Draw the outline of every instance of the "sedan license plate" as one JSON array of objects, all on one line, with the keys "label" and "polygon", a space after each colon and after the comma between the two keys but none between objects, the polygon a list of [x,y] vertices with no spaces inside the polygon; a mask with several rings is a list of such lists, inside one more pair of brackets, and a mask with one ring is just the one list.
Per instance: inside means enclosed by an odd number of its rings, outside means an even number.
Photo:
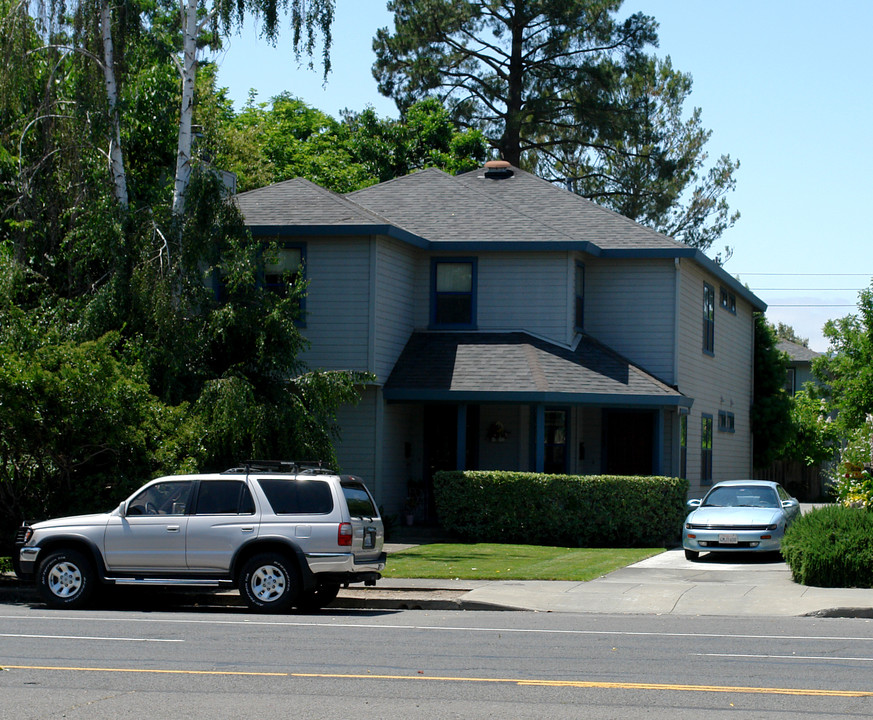
[{"label": "sedan license plate", "polygon": [[728,545],[734,545],[738,543],[738,538],[736,534],[719,534],[718,538],[719,544]]}]

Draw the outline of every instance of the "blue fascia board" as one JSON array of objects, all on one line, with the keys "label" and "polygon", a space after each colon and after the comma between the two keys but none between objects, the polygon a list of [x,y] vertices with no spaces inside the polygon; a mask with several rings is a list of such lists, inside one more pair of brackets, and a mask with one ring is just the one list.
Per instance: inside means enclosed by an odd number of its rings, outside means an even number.
[{"label": "blue fascia board", "polygon": [[634,396],[610,394],[521,391],[513,392],[467,391],[383,389],[383,399],[392,402],[464,403],[475,404],[521,404],[578,405],[640,408],[691,407],[694,399],[680,395],[638,395]]}]

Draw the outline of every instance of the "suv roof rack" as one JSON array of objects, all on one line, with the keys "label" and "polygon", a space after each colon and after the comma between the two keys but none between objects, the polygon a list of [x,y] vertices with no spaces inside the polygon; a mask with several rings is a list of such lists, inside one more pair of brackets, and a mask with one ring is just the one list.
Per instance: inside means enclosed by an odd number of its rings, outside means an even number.
[{"label": "suv roof rack", "polygon": [[263,472],[297,474],[305,473],[318,474],[335,474],[334,470],[320,461],[284,461],[262,460],[244,460],[242,466],[228,469],[224,473],[231,474],[258,472]]}]

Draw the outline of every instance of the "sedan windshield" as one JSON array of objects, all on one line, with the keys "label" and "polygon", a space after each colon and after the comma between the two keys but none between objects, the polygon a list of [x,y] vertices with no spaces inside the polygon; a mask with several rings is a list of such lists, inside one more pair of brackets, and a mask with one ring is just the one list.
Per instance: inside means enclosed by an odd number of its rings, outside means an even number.
[{"label": "sedan windshield", "polygon": [[727,486],[713,488],[703,501],[702,506],[707,507],[750,507],[779,508],[780,504],[776,493],[772,488],[756,486]]}]

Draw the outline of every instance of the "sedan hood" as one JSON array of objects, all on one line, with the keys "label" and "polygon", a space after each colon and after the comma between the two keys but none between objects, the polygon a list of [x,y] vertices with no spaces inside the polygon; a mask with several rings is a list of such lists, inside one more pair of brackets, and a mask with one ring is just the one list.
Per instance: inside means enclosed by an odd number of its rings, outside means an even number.
[{"label": "sedan hood", "polygon": [[701,525],[716,525],[720,526],[745,525],[767,525],[779,523],[783,518],[783,514],[780,509],[751,507],[702,507],[691,512],[685,522]]}]

